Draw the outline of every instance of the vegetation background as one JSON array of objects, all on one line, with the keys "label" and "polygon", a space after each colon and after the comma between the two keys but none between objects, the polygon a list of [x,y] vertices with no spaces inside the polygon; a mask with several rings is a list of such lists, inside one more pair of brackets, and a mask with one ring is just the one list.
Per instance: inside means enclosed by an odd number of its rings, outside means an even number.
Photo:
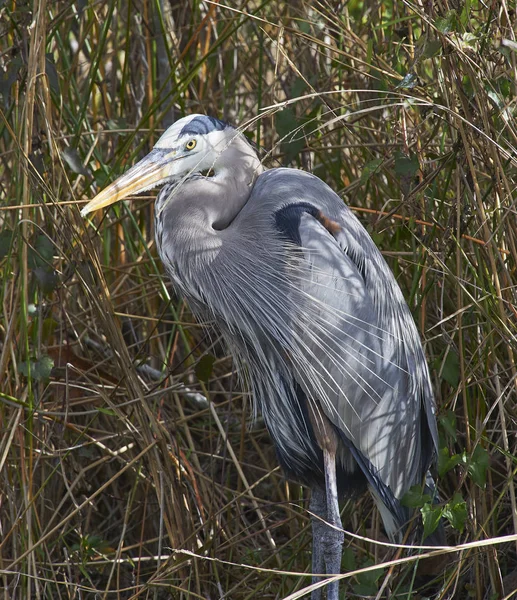
[{"label": "vegetation background", "polygon": [[[324,179],[352,206],[386,256],[413,311],[424,341],[437,398],[441,440],[438,467],[442,504],[435,510],[416,492],[407,500],[420,508],[428,527],[443,514],[450,545],[465,544],[442,564],[431,591],[438,598],[508,599],[517,588],[516,419],[516,274],[517,74],[516,7],[514,1],[438,0],[260,1],[77,0],[0,1],[0,576],[4,599],[248,598],[297,598],[310,582],[310,527],[306,490],[283,479],[263,423],[250,423],[250,400],[214,335],[207,336],[163,276],[153,241],[153,193],[117,206],[86,221],[78,216],[82,204],[146,153],[173,119],[198,111],[239,124],[262,149],[267,166],[287,165],[307,169]],[[343,526],[361,537],[347,536],[343,565],[345,597],[415,598],[415,556],[402,564],[385,564],[408,556],[368,540],[385,538],[369,496],[344,506]]]}]

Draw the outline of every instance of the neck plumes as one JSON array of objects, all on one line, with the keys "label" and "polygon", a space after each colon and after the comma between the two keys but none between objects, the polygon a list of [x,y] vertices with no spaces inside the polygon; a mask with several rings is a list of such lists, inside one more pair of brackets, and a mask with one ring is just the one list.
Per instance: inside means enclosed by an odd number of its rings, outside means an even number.
[{"label": "neck plumes", "polygon": [[235,132],[235,136],[229,140],[223,151],[219,153],[213,165],[214,177],[195,175],[177,184],[164,186],[157,199],[156,210],[156,240],[162,260],[172,278],[178,282],[187,277],[192,281],[200,269],[206,269],[217,255],[226,237],[232,235],[231,224],[248,200],[257,177],[264,170],[254,150],[241,135]]}]

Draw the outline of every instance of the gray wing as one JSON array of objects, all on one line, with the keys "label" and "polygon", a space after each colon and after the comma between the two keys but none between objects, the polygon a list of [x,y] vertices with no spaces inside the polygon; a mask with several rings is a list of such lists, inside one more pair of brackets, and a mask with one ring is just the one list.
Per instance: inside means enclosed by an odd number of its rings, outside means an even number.
[{"label": "gray wing", "polygon": [[[335,194],[317,177],[305,182],[303,189],[293,189],[295,177],[291,177],[290,195],[299,199],[298,203],[290,205],[283,210],[290,211],[290,225],[304,258],[296,272],[294,286],[302,291],[297,331],[299,356],[292,356],[298,378],[308,397],[321,405],[326,415],[344,434],[379,478],[400,499],[410,486],[421,482],[432,460],[437,438],[432,393],[425,359],[414,321],[391,272],[372,240],[356,218]],[[298,211],[295,225],[291,217]]]},{"label": "gray wing", "polygon": [[[239,320],[239,332],[247,331],[259,352],[272,339],[277,340],[277,363],[281,365],[287,358],[308,399],[320,404],[325,413],[357,451],[361,468],[372,468],[376,476],[399,499],[412,484],[420,483],[430,464],[437,438],[432,395],[425,358],[414,322],[393,275],[367,232],[338,196],[317,177],[292,169],[275,169],[264,173],[258,178],[249,201],[233,223],[235,252],[223,262],[236,273],[252,273],[254,277],[240,277],[240,296],[232,299],[231,320]],[[236,307],[242,296],[246,297],[248,304]],[[268,333],[263,340],[257,337],[260,330]],[[235,243],[236,235],[242,236],[239,244]]]}]

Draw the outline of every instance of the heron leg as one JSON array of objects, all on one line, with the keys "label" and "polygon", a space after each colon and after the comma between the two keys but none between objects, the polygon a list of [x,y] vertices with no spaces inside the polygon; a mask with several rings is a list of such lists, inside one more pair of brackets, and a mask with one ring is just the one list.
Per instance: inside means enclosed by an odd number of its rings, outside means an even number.
[{"label": "heron leg", "polygon": [[[312,530],[313,536],[312,559],[312,571],[313,575],[312,580],[313,584],[319,582],[322,578],[316,575],[325,573],[324,548],[324,533],[327,528],[327,507],[326,494],[324,489],[318,486],[313,488],[311,492],[311,498],[309,508],[312,514]],[[321,600],[322,588],[318,588],[311,593],[311,600]]]},{"label": "heron leg", "polygon": [[[327,513],[327,520],[328,524],[324,533],[324,548],[323,552],[326,569],[326,574],[339,574],[340,570],[344,535],[340,516],[336,472],[336,455],[335,451],[323,449],[325,478]],[[338,600],[339,596],[339,581],[331,582],[327,587],[327,600]]]}]

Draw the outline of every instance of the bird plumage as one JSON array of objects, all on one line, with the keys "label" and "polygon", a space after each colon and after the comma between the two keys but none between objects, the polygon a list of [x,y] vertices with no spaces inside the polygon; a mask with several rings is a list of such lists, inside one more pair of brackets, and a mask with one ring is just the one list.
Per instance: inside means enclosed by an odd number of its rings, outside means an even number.
[{"label": "bird plumage", "polygon": [[[237,130],[211,117],[196,115],[179,120],[162,136],[151,156],[161,170],[152,176],[163,186],[156,201],[156,240],[161,259],[174,284],[201,317],[216,323],[252,390],[256,407],[262,414],[287,474],[319,490],[327,491],[314,505],[328,507],[334,502],[327,458],[334,454],[338,485],[348,493],[367,485],[373,493],[391,539],[400,541],[410,513],[399,501],[411,486],[423,483],[435,453],[437,438],[432,389],[418,332],[396,280],[368,233],[339,197],[321,179],[300,170],[280,168],[265,171],[252,147]],[[120,199],[125,176],[111,191]],[[323,559],[318,555],[313,568],[320,566]],[[340,548],[341,541],[332,538],[331,543]],[[213,169],[212,178],[202,174]]]},{"label": "bird plumage", "polygon": [[[316,177],[295,169],[271,169],[258,176],[248,199],[222,236],[216,231],[211,245],[203,238],[202,249],[196,249],[197,239],[190,239],[192,213],[188,217],[189,228],[183,233],[178,207],[185,216],[181,202],[170,202],[170,215],[165,211],[159,218],[165,220],[156,226],[162,236],[172,231],[182,239],[179,252],[174,252],[175,245],[162,240],[159,246],[165,266],[174,279],[181,270],[183,293],[220,325],[231,348],[249,363],[252,350],[257,368],[249,370],[254,385],[269,390],[270,372],[264,382],[265,365],[270,364],[269,371],[289,374],[311,400],[320,403],[326,415],[370,461],[381,479],[399,499],[410,486],[420,482],[428,467],[436,434],[431,390],[418,333],[399,288],[380,253],[366,231],[334,192]],[[292,438],[274,432],[286,416],[276,415],[270,422],[270,430],[276,444],[280,447]],[[333,236],[314,215],[320,211],[340,227]],[[158,205],[170,197],[171,190],[165,189],[159,194]],[[210,197],[196,196],[199,204],[210,203]],[[427,439],[421,439],[422,424],[428,427]],[[269,402],[257,394],[260,407]],[[196,288],[212,292],[205,298]],[[298,453],[292,447],[286,454],[295,457]],[[311,478],[289,469],[305,481]],[[177,193],[190,192],[187,185]]]}]

